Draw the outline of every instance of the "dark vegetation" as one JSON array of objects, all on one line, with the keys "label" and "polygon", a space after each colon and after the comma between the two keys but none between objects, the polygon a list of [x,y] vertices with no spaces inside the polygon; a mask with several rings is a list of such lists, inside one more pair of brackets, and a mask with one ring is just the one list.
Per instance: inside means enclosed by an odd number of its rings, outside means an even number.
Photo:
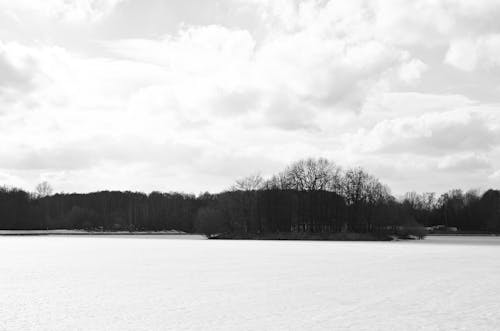
[{"label": "dark vegetation", "polygon": [[500,190],[489,190],[481,194],[476,191],[453,190],[438,197],[433,193],[408,193],[400,200],[391,195],[389,189],[375,178],[359,168],[343,171],[333,163],[325,159],[309,159],[296,162],[267,180],[256,174],[237,181],[231,189],[217,194],[204,193],[198,196],[187,194],[153,192],[149,194],[134,192],[104,191],[85,194],[53,193],[47,182],[38,185],[34,194],[19,189],[0,187],[0,229],[23,230],[58,229],[154,231],[175,229],[191,233],[204,233],[211,236],[217,235],[221,238],[274,239],[384,239],[389,236],[410,237],[423,237],[428,227],[455,228],[460,232],[500,233]]}]

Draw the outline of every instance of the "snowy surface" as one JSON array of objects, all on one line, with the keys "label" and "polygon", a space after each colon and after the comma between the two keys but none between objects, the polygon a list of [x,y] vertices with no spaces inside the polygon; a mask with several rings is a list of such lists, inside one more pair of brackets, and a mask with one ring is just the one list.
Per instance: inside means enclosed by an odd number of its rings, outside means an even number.
[{"label": "snowy surface", "polygon": [[177,240],[169,236],[150,238],[135,236],[54,236],[14,237],[0,237],[0,330],[328,330],[500,330],[500,237],[431,237],[423,241],[397,242],[323,242],[267,241]]}]

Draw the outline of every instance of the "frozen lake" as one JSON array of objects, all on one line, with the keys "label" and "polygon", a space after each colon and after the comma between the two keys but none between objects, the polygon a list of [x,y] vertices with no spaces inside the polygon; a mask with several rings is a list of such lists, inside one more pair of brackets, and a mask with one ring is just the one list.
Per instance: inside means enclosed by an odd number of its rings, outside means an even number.
[{"label": "frozen lake", "polygon": [[227,330],[500,330],[500,237],[430,237],[423,241],[399,242],[327,242],[187,240],[168,239],[172,237],[52,236],[0,237],[0,330]]}]

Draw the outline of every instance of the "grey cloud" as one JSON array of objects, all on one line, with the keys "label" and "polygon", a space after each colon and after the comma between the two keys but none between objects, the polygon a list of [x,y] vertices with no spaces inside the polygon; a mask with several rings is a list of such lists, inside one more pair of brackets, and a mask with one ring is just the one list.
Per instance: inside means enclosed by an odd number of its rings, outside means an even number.
[{"label": "grey cloud", "polygon": [[265,112],[264,114],[266,123],[271,126],[290,131],[297,130],[310,130],[314,131],[319,129],[314,121],[315,117],[315,112],[307,104],[303,103],[301,104],[294,96],[281,93],[273,97],[270,101],[269,105],[265,108]]},{"label": "grey cloud", "polygon": [[77,141],[52,148],[45,148],[41,149],[27,148],[17,150],[15,154],[2,155],[0,164],[0,168],[9,169],[40,170],[67,170],[86,169],[100,165],[104,162],[113,162],[125,164],[138,163],[145,163],[168,167],[174,165],[190,163],[201,153],[201,148],[177,143],[153,143],[138,137],[125,137],[118,139],[102,136],[82,141]]},{"label": "grey cloud", "polygon": [[223,92],[223,94],[219,96],[215,97],[212,103],[212,107],[214,114],[218,115],[227,116],[232,116],[244,114],[257,109],[261,101],[261,92],[253,89],[238,91],[233,91]]},{"label": "grey cloud", "polygon": [[492,164],[486,157],[473,154],[468,155],[454,155],[443,158],[438,164],[438,169],[445,171],[458,172],[471,172],[487,170],[492,168]]},{"label": "grey cloud", "polygon": [[201,173],[206,174],[223,177],[225,177],[232,181],[240,177],[246,176],[253,173],[262,171],[262,173],[273,172],[283,167],[283,163],[262,155],[255,156],[253,155],[240,155],[234,151],[227,151],[219,155],[205,155],[197,160],[196,165],[197,170]]},{"label": "grey cloud", "polygon": [[[391,131],[390,129],[384,133],[385,137],[378,148],[372,152],[393,153],[410,153],[426,155],[439,155],[445,152],[476,151],[487,151],[500,144],[500,130],[489,127],[485,118],[474,115],[466,121],[435,122],[426,127],[422,128],[419,132],[406,136],[400,132]],[[400,125],[398,130],[410,132],[415,126],[419,125],[418,121],[414,122],[409,121]],[[451,113],[445,116],[453,116]]]},{"label": "grey cloud", "polygon": [[2,90],[6,91],[7,90],[14,89],[24,91],[32,89],[34,84],[33,80],[37,69],[37,65],[35,59],[28,57],[22,60],[22,66],[15,66],[8,58],[6,49],[3,49],[1,42],[0,44],[0,94],[2,94]]}]

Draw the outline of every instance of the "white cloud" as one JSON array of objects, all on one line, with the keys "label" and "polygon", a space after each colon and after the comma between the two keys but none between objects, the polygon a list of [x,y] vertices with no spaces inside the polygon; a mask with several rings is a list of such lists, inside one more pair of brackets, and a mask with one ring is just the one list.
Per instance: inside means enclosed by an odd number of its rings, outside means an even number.
[{"label": "white cloud", "polygon": [[72,22],[95,21],[104,17],[110,13],[122,0],[47,0],[43,1],[29,0],[18,0],[14,1],[4,0],[0,0],[0,9],[8,10],[10,14],[15,16],[19,21],[19,16],[24,12],[33,13],[45,17],[58,19],[67,22]]},{"label": "white cloud", "polygon": [[[248,32],[215,26],[187,28],[174,37],[168,37],[158,40],[123,40],[109,44],[109,49],[125,58],[160,66],[165,72],[165,83],[163,91],[158,85],[154,90],[162,96],[152,98],[166,102],[165,108],[174,105],[181,110],[182,116],[202,120],[218,114],[245,113],[252,111],[259,114],[262,122],[287,129],[314,128],[314,118],[319,110],[333,107],[350,111],[359,111],[368,96],[381,82],[406,81],[416,81],[426,64],[414,59],[406,52],[397,50],[373,40],[362,42],[345,37],[335,38],[320,34],[313,28],[296,33],[277,34],[257,44]],[[169,100],[165,100],[165,95],[169,95]],[[400,74],[393,75],[393,70]]]},{"label": "white cloud", "polygon": [[471,40],[459,40],[452,43],[449,48],[445,58],[445,62],[454,66],[462,70],[471,71],[475,69],[478,60],[478,56],[475,42]]},{"label": "white cloud", "polygon": [[4,43],[0,40],[0,93],[5,93],[14,90],[18,90],[25,91],[31,89],[35,83],[36,77],[39,67],[38,55],[29,48],[14,42]]},{"label": "white cloud", "polygon": [[[489,118],[482,113],[466,109],[437,113],[430,113],[418,116],[404,117],[381,121],[369,130],[361,129],[355,134],[346,134],[345,141],[366,152],[397,153],[403,153],[427,155],[441,155],[446,152],[489,150],[496,146],[500,140],[500,131],[497,126],[490,126]],[[497,124],[499,120],[495,115],[494,119]]]},{"label": "white cloud", "polygon": [[[120,1],[89,1],[9,2],[0,0],[0,7],[16,17],[18,24],[32,19],[41,32],[32,38],[18,26],[0,25],[0,170],[1,180],[29,187],[42,178],[52,180],[57,188],[68,190],[86,190],[104,188],[204,190],[217,190],[229,186],[234,178],[260,170],[267,174],[278,170],[288,162],[304,156],[327,156],[344,165],[362,164],[395,186],[396,191],[429,185],[431,189],[447,189],[453,182],[448,174],[460,172],[465,184],[473,184],[483,172],[500,167],[498,97],[491,91],[488,100],[469,95],[477,89],[489,91],[500,82],[494,74],[499,64],[500,7],[497,1],[409,1],[241,0],[227,6],[244,6],[258,14],[253,29],[243,24],[224,25],[225,19],[214,16],[209,25],[192,25],[179,18],[177,32],[162,30],[147,36],[134,32],[112,14]],[[430,183],[426,176],[434,170],[441,179]],[[121,39],[111,38],[119,30],[123,32]],[[466,169],[483,169],[468,176]],[[161,4],[167,7],[176,5],[176,1]]]},{"label": "white cloud", "polygon": [[500,66],[500,34],[482,36],[474,40],[470,39],[453,40],[446,54],[445,62],[462,70],[467,71],[473,71],[478,67],[482,69],[488,69]]},{"label": "white cloud", "polygon": [[399,74],[402,81],[408,84],[414,83],[420,79],[422,74],[428,67],[425,63],[418,59],[413,59],[408,62],[402,65],[399,70]]}]

